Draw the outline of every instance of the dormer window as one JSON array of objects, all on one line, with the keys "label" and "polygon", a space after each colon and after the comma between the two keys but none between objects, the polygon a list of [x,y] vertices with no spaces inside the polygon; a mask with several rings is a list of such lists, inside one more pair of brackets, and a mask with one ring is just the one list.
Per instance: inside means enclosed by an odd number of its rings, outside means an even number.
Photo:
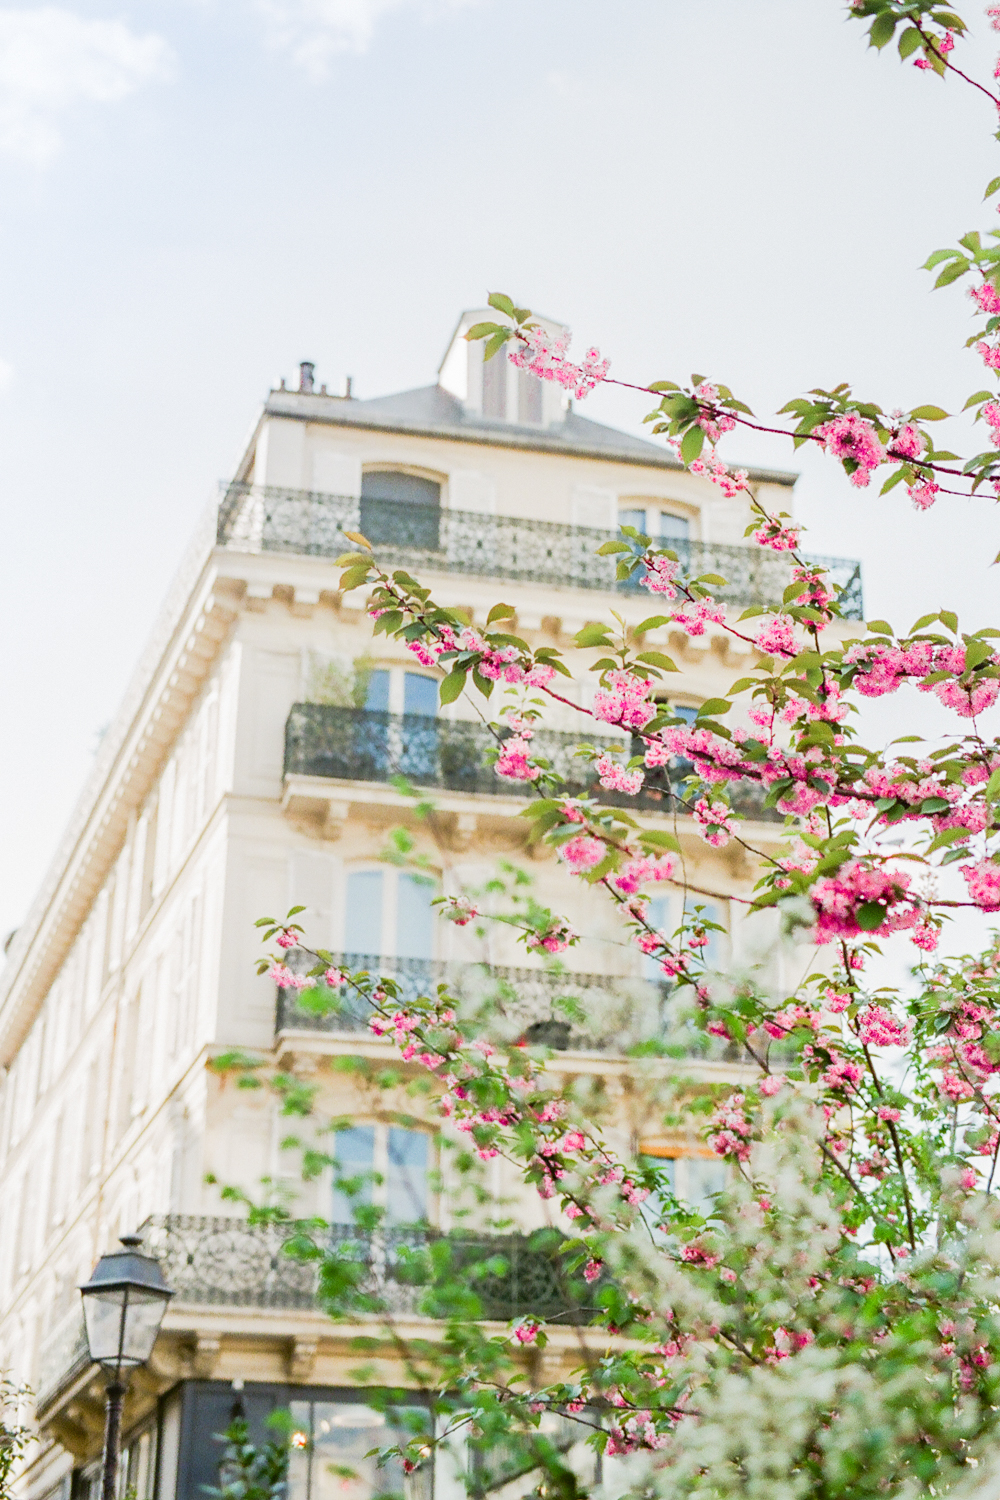
[{"label": "dormer window", "polygon": [[483,416],[498,420],[505,420],[507,415],[507,401],[508,365],[506,349],[500,349],[490,360],[484,360],[483,373]]}]

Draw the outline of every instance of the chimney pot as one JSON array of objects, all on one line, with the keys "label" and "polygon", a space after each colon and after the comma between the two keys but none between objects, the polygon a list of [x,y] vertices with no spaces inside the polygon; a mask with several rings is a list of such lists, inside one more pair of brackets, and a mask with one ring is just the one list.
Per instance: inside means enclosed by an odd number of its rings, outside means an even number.
[{"label": "chimney pot", "polygon": [[345,399],[352,399],[352,376],[348,375],[345,377],[344,394]]},{"label": "chimney pot", "polygon": [[299,366],[300,375],[299,384],[299,391],[302,393],[312,393],[314,388],[314,374],[315,366],[313,362],[307,361],[302,361]]}]

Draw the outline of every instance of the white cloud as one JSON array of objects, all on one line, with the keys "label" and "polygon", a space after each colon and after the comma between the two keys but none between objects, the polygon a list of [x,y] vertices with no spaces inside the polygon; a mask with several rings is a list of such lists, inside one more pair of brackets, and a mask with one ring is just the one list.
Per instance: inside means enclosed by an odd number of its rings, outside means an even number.
[{"label": "white cloud", "polygon": [[12,386],[14,378],[14,366],[6,360],[0,357],[0,396],[5,395]]},{"label": "white cloud", "polygon": [[295,61],[314,77],[322,77],[334,55],[347,52],[364,53],[372,42],[378,23],[392,12],[417,9],[426,20],[475,2],[475,0],[258,0],[258,7],[270,24],[272,42],[291,52]]},{"label": "white cloud", "polygon": [[166,42],[156,34],[139,35],[119,21],[86,20],[54,5],[34,9],[0,9],[0,151],[33,163],[44,164],[62,145],[62,124],[67,113],[80,104],[118,102],[145,83],[167,77],[174,57]]}]

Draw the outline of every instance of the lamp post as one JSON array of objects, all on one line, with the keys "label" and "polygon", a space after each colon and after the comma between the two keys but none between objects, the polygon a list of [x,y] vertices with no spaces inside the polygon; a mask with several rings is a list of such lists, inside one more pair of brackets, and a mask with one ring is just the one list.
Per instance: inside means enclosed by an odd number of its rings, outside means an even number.
[{"label": "lamp post", "polygon": [[87,1284],[81,1286],[88,1345],[91,1359],[102,1366],[106,1380],[106,1418],[101,1491],[101,1500],[115,1500],[123,1402],[132,1369],[149,1362],[167,1303],[174,1293],[166,1284],[159,1262],[141,1252],[142,1239],[137,1236],[122,1236],[120,1242],[125,1248],[100,1257]]}]

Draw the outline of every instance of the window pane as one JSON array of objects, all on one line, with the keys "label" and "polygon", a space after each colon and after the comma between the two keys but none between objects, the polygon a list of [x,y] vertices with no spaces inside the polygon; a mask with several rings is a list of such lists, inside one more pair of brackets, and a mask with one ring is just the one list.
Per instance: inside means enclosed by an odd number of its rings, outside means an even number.
[{"label": "window pane", "polygon": [[[335,1180],[353,1179],[373,1171],[375,1134],[375,1126],[356,1126],[337,1132],[334,1142],[334,1158],[338,1165],[335,1171]],[[346,1193],[335,1186],[333,1194],[332,1222],[338,1224],[354,1223],[356,1207],[370,1204],[372,1199],[372,1184],[369,1177],[356,1193]]]},{"label": "window pane", "polygon": [[400,957],[430,960],[433,955],[433,910],[431,903],[436,893],[434,885],[428,880],[413,875],[401,874],[398,885],[396,954]]},{"label": "window pane", "polygon": [[368,471],[362,475],[362,499],[377,499],[428,506],[435,506],[440,504],[440,484],[428,478],[396,471]]},{"label": "window pane", "polygon": [[[716,968],[722,964],[724,957],[724,934],[714,930],[709,930],[707,934],[709,940],[707,946],[702,950],[707,964]],[[705,920],[721,923],[721,914],[719,908],[711,902],[697,901],[703,908],[700,914]]]},{"label": "window pane", "polygon": [[390,1224],[413,1223],[427,1218],[427,1180],[429,1140],[424,1133],[390,1126],[388,1137],[388,1165],[387,1176],[386,1221]]},{"label": "window pane", "polygon": [[353,871],[348,875],[345,920],[344,951],[354,954],[380,955],[383,947],[382,934],[382,892],[383,875],[381,871]]},{"label": "window pane", "polygon": [[288,1500],[309,1500],[309,1471],[310,1461],[309,1444],[311,1437],[311,1417],[310,1402],[294,1401],[289,1404],[292,1427],[290,1446],[287,1491]]},{"label": "window pane", "polygon": [[540,424],[542,420],[542,384],[541,379],[522,369],[518,374],[518,420],[523,423]]},{"label": "window pane", "polygon": [[[661,932],[668,932],[670,919],[669,898],[662,896],[652,898],[647,907],[647,920],[650,926]],[[659,959],[652,955],[644,955],[642,961],[642,973],[644,978],[653,981],[662,981],[664,977]]]},{"label": "window pane", "polygon": [[366,1459],[365,1454],[374,1447],[390,1445],[399,1439],[385,1415],[359,1403],[339,1402],[315,1402],[313,1406],[310,1500],[370,1500],[371,1496],[403,1492],[403,1476],[398,1460],[379,1467],[375,1458]]},{"label": "window pane", "polygon": [[686,517],[677,515],[662,510],[659,517],[659,534],[661,538],[689,539],[690,535],[690,520]]},{"label": "window pane", "polygon": [[619,526],[630,526],[635,528],[645,534],[646,520],[646,512],[644,508],[637,509],[631,508],[620,508],[618,512],[618,520]]},{"label": "window pane", "polygon": [[725,1187],[726,1175],[725,1163],[719,1160],[704,1158],[690,1158],[686,1161],[688,1182],[686,1199],[691,1207],[703,1213],[709,1211],[713,1205],[713,1195],[722,1191]]},{"label": "window pane", "polygon": [[389,670],[378,669],[372,671],[368,679],[365,703],[365,709],[369,711],[387,711],[389,706]]},{"label": "window pane", "polygon": [[407,672],[404,676],[404,714],[436,715],[438,704],[438,686],[436,680],[424,675]]},{"label": "window pane", "polygon": [[502,349],[488,361],[484,361],[483,372],[483,416],[503,420],[506,416],[507,353]]}]

